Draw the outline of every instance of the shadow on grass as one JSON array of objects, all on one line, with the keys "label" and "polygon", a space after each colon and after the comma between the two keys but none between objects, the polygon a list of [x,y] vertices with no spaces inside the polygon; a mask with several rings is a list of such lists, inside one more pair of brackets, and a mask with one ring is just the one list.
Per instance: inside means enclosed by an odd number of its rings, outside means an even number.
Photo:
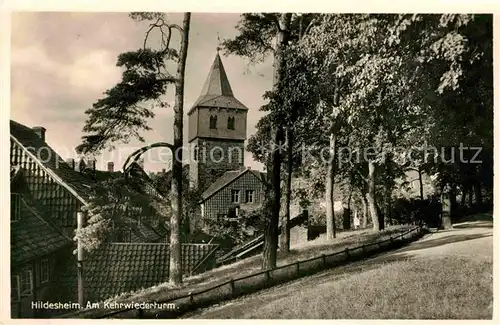
[{"label": "shadow on grass", "polygon": [[481,222],[479,223],[466,223],[453,225],[454,230],[455,229],[474,228],[493,228],[493,224],[490,222]]},{"label": "shadow on grass", "polygon": [[480,238],[491,237],[493,234],[488,233],[486,234],[472,234],[468,235],[466,234],[454,235],[450,235],[445,237],[428,240],[424,241],[416,242],[408,246],[398,250],[398,253],[424,249],[429,248],[440,246],[452,243],[460,242],[465,241],[472,240]]}]

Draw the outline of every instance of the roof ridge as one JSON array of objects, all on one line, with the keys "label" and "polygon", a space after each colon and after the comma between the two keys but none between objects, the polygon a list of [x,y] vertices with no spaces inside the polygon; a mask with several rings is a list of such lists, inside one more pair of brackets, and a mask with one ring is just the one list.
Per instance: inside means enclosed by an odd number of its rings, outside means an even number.
[{"label": "roof ridge", "polygon": [[[203,199],[203,194],[208,191],[210,187],[205,190],[202,194],[202,198],[201,202],[203,202],[207,200],[214,195],[220,191],[220,190],[228,185],[233,182],[240,177],[245,173],[251,171],[249,172],[253,171],[249,168],[246,168],[242,170],[236,170],[226,171],[220,178],[224,176],[225,174],[230,173],[234,173],[239,172],[231,179],[220,185],[215,189],[210,192],[213,192],[209,194],[204,198]],[[258,178],[260,181],[260,177],[258,177],[252,172],[252,174]]]}]

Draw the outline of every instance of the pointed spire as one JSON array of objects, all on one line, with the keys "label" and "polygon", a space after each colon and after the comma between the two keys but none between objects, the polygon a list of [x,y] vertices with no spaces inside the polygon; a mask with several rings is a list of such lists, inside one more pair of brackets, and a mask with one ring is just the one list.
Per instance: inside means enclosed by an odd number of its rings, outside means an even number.
[{"label": "pointed spire", "polygon": [[197,106],[222,107],[244,110],[248,110],[248,108],[238,100],[234,96],[220,56],[217,50],[215,58],[198,99],[196,100],[188,114],[194,111]]},{"label": "pointed spire", "polygon": [[219,32],[217,32],[217,45],[216,49],[217,53],[218,54],[221,48],[220,45],[221,42],[220,41]]},{"label": "pointed spire", "polygon": [[219,53],[217,53],[200,95],[202,97],[207,95],[218,96],[228,96],[233,97],[233,93],[228,79],[221,59]]}]

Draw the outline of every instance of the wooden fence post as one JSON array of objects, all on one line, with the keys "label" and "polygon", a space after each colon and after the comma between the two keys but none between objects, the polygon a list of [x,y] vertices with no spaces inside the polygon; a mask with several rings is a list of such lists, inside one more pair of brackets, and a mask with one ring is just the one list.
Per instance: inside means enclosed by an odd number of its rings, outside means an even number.
[{"label": "wooden fence post", "polygon": [[266,284],[269,285],[270,281],[270,270],[266,270],[265,272],[266,278]]},{"label": "wooden fence post", "polygon": [[189,296],[190,304],[193,304],[194,300],[193,293],[191,292],[189,292]]},{"label": "wooden fence post", "polygon": [[143,318],[144,314],[144,313],[143,309],[139,308],[138,311],[138,318],[141,319]]},{"label": "wooden fence post", "polygon": [[345,250],[346,258],[347,261],[349,258],[349,249],[348,246]]},{"label": "wooden fence post", "polygon": [[322,259],[323,267],[326,267],[326,255],[324,254],[322,254]]},{"label": "wooden fence post", "polygon": [[297,261],[296,266],[296,268],[297,276],[301,275],[300,274],[300,261]]}]

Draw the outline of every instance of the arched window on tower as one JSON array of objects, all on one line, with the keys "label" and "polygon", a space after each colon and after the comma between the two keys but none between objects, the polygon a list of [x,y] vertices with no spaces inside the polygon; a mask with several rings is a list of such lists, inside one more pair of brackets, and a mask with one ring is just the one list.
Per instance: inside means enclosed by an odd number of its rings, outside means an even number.
[{"label": "arched window on tower", "polygon": [[227,126],[228,129],[233,130],[235,129],[235,118],[233,117],[228,117]]},{"label": "arched window on tower", "polygon": [[199,153],[198,147],[196,144],[193,149],[193,161],[198,161]]},{"label": "arched window on tower", "polygon": [[216,129],[217,127],[217,116],[210,116],[210,129]]}]

